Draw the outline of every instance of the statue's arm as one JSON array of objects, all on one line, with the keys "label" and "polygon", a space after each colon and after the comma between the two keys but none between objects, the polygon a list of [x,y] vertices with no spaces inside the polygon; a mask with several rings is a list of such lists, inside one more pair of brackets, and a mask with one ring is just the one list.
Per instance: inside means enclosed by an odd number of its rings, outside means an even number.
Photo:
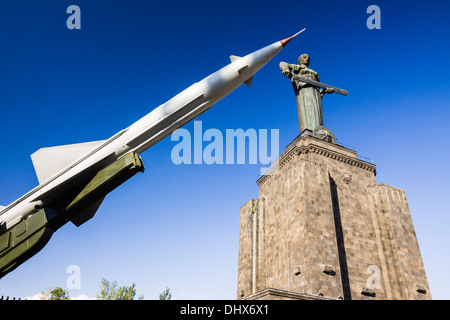
[{"label": "statue's arm", "polygon": [[322,97],[324,96],[322,95],[329,93],[327,94],[331,94],[335,92],[333,88],[327,87],[329,88],[321,88],[319,91]]},{"label": "statue's arm", "polygon": [[284,75],[290,78],[291,78],[294,68],[295,70],[294,65],[286,63],[287,62],[280,62],[279,66],[282,73]]}]

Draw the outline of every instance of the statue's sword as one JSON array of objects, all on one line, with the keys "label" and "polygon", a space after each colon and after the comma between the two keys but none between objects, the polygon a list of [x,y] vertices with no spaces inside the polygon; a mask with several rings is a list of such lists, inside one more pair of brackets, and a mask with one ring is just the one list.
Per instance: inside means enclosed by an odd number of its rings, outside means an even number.
[{"label": "statue's sword", "polygon": [[296,75],[291,73],[291,77],[296,80],[304,82],[314,86],[327,89],[331,89],[335,92],[345,96],[349,93],[345,90],[316,81],[302,76]]}]

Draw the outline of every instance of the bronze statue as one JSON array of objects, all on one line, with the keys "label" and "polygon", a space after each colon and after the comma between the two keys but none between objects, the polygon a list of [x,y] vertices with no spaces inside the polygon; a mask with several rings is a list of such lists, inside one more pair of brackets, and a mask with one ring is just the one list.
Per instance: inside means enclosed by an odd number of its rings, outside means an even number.
[{"label": "bronze statue", "polygon": [[296,95],[297,107],[299,119],[300,131],[302,135],[307,134],[311,134],[321,139],[336,143],[336,139],[329,129],[323,126],[322,98],[324,94],[336,92],[341,94],[346,95],[347,91],[321,83],[317,72],[309,68],[310,58],[308,54],[302,54],[298,60],[298,64],[289,64],[283,61],[279,64],[282,74],[290,78]]}]

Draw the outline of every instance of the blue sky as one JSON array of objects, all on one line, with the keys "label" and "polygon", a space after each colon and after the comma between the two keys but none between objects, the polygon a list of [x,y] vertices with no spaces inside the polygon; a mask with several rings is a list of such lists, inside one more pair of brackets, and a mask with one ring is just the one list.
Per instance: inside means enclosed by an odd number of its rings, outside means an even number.
[{"label": "blue sky", "polygon": [[[324,122],[341,144],[348,146],[377,163],[377,182],[405,189],[433,298],[449,300],[447,270],[450,263],[448,251],[450,216],[448,200],[450,172],[448,165],[450,141],[447,136],[450,100],[449,89],[450,27],[448,21],[450,5],[447,1],[236,1],[135,1],[43,1],[5,0],[0,7],[0,136],[3,155],[0,159],[0,204],[7,205],[38,185],[30,157],[38,148],[106,139],[134,122],[190,85],[229,63],[229,55],[244,55],[307,28],[256,75],[250,88],[242,86],[198,118],[204,129],[279,129],[280,153],[299,133],[295,99],[289,82],[278,70],[279,61],[296,62],[299,55],[306,52],[312,57],[310,67],[318,72],[322,81],[350,91],[346,97],[335,94],[324,97]],[[117,280],[120,285],[137,284],[137,293],[154,300],[168,286],[174,299],[236,299],[239,222],[239,208],[250,199],[258,197],[257,179],[261,165],[174,165],[170,152],[176,144],[168,137],[141,155],[146,167],[145,174],[139,174],[108,195],[94,218],[78,228],[69,223],[58,230],[42,251],[0,281],[0,294],[19,297],[31,296],[48,287],[66,287],[68,265],[78,265],[81,271],[81,288],[70,290],[70,296],[95,296],[99,291],[101,279]],[[72,4],[81,7],[81,31],[66,28],[67,7]],[[366,7],[376,3],[381,9],[381,30],[368,30]],[[184,127],[193,132],[193,122]]]}]

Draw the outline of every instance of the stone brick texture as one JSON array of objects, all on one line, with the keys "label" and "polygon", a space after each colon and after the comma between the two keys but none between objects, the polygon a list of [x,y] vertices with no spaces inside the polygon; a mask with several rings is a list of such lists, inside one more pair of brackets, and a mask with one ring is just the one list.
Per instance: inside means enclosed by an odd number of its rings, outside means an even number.
[{"label": "stone brick texture", "polygon": [[291,143],[266,174],[258,179],[259,198],[250,200],[240,208],[240,221],[237,299],[244,299],[353,299],[385,300],[431,299],[430,292],[405,193],[403,190],[383,184],[376,184],[376,165],[358,159],[356,152],[342,146],[322,141],[311,136],[299,137]]}]

